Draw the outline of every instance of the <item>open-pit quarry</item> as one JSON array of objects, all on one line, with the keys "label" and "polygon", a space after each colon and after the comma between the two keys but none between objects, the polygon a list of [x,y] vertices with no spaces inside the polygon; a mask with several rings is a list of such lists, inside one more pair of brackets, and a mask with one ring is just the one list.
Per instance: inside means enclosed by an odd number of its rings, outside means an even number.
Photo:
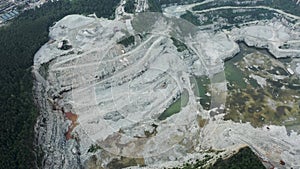
[{"label": "open-pit quarry", "polygon": [[[213,163],[220,157],[227,158],[241,147],[249,146],[267,168],[300,168],[300,109],[299,105],[300,50],[300,26],[298,19],[293,28],[279,20],[251,22],[228,30],[217,30],[204,29],[176,16],[172,13],[141,13],[124,17],[117,17],[114,21],[94,16],[70,15],[57,22],[50,28],[49,41],[40,48],[34,59],[35,93],[40,109],[40,115],[36,127],[36,138],[41,151],[44,152],[43,163],[44,168],[154,168],[152,169],[177,167],[192,161],[204,160],[203,168]],[[264,48],[263,52],[254,48],[249,47]],[[289,58],[286,62],[283,58]]]}]

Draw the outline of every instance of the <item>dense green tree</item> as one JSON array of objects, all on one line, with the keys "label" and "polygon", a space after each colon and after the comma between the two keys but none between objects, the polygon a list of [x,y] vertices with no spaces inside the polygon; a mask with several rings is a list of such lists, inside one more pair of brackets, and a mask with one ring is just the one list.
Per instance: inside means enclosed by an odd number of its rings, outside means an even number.
[{"label": "dense green tree", "polygon": [[295,3],[297,2],[296,1],[292,1],[274,0],[252,1],[238,0],[233,0],[229,1],[215,1],[204,4],[199,5],[192,8],[194,11],[198,11],[207,9],[212,8],[224,6],[266,6],[285,11],[285,12],[300,16],[300,5]]},{"label": "dense green tree", "polygon": [[33,129],[38,115],[38,110],[34,104],[32,88],[33,80],[31,72],[31,67],[33,63],[33,57],[36,52],[42,45],[48,41],[48,29],[56,21],[69,14],[87,14],[94,13],[99,17],[113,18],[114,14],[114,10],[119,2],[119,0],[75,0],[71,1],[65,0],[45,4],[42,8],[38,8],[24,12],[17,18],[6,26],[0,27],[0,105],[0,169],[27,169],[34,168],[35,156],[33,144],[34,140],[34,133]]},{"label": "dense green tree", "polygon": [[221,158],[219,158],[216,162],[210,169],[265,169],[264,165],[262,163],[259,159],[252,151],[249,147],[245,147],[245,148],[240,149],[238,153],[234,154],[233,156],[229,158],[224,160]]},{"label": "dense green tree", "polygon": [[124,8],[125,12],[130,13],[134,13],[135,9],[135,0],[128,0],[125,5]]},{"label": "dense green tree", "polygon": [[159,2],[159,0],[148,0],[149,11],[154,12],[162,12],[161,5]]}]

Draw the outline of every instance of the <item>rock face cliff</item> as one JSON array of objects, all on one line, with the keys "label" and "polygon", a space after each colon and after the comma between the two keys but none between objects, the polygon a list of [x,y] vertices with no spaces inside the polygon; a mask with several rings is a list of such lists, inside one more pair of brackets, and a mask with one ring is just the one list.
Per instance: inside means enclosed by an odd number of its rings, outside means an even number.
[{"label": "rock face cliff", "polygon": [[[160,168],[181,165],[189,160],[204,159],[210,156],[210,162],[216,160],[218,156],[228,154],[247,143],[263,157],[268,159],[272,162],[276,160],[275,156],[280,156],[285,160],[291,161],[291,166],[298,165],[300,156],[290,156],[300,150],[298,143],[300,138],[296,133],[289,137],[284,131],[284,127],[274,127],[268,136],[263,129],[255,128],[248,124],[242,124],[229,121],[223,121],[223,107],[226,97],[226,80],[211,81],[213,89],[212,96],[213,107],[208,111],[203,109],[197,98],[197,90],[192,82],[194,76],[211,76],[224,70],[223,60],[232,57],[239,52],[239,46],[233,41],[243,39],[252,46],[248,33],[257,28],[243,28],[226,33],[222,32],[215,33],[207,31],[202,31],[185,21],[167,18],[160,14],[140,14],[132,19],[122,20],[110,20],[74,15],[67,16],[50,28],[50,41],[37,52],[34,59],[35,91],[41,114],[36,125],[36,134],[37,144],[43,153],[43,168],[123,168],[131,166],[151,168]],[[270,147],[283,143],[287,150],[275,152],[275,155],[266,155]],[[271,37],[261,39],[260,46],[270,47],[272,53],[277,57],[277,51],[273,51]],[[287,34],[283,33],[275,37],[286,39]],[[295,56],[300,54],[295,51],[288,55]],[[259,34],[251,34],[251,37],[256,36],[263,36]],[[223,151],[208,151],[212,148]],[[261,25],[266,29],[273,29],[270,27]],[[254,137],[260,135],[260,140]],[[269,145],[263,143],[268,141]]]}]

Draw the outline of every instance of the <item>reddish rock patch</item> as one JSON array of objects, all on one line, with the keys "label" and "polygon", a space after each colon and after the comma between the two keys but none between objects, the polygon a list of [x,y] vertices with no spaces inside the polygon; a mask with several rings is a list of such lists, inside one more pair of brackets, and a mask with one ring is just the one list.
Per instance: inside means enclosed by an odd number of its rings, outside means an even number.
[{"label": "reddish rock patch", "polygon": [[70,126],[69,125],[68,130],[65,134],[66,138],[66,140],[73,139],[73,136],[71,134],[74,129],[79,123],[77,121],[78,117],[79,116],[71,112],[66,112],[65,114],[66,118],[72,122]]}]

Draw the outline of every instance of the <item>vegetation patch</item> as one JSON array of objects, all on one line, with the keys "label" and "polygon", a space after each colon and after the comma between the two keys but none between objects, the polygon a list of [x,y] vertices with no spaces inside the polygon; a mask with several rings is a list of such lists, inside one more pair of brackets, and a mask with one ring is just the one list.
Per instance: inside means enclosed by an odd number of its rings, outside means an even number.
[{"label": "vegetation patch", "polygon": [[206,166],[208,161],[212,159],[214,157],[207,155],[206,154],[203,160],[201,160],[197,159],[197,160],[190,162],[188,162],[184,164],[182,165],[184,166],[174,167],[171,169],[192,169],[207,168]]},{"label": "vegetation patch", "polygon": [[197,119],[199,127],[203,128],[207,122],[207,119],[203,119],[201,116],[197,115]]},{"label": "vegetation patch", "polygon": [[[182,165],[183,166],[174,167],[171,169],[255,169],[265,169],[264,165],[263,165],[258,156],[254,153],[252,151],[249,147],[246,147],[242,148],[235,154],[230,157],[225,159],[219,158],[217,160],[214,164],[208,164],[209,162],[213,157],[209,155],[205,155],[204,159],[202,160],[197,159],[196,161],[188,162]],[[218,154],[223,151],[219,151],[213,150],[211,148],[210,152],[216,153]]]},{"label": "vegetation patch", "polygon": [[163,5],[177,5],[175,4],[180,5],[190,4],[193,3],[202,2],[205,0],[160,0],[160,4]]},{"label": "vegetation patch", "polygon": [[133,36],[131,36],[127,37],[124,39],[116,43],[124,45],[126,47],[130,46],[130,45],[134,44],[135,40],[135,37]]},{"label": "vegetation patch", "polygon": [[89,147],[88,152],[91,153],[97,152],[97,150],[101,150],[102,148],[97,144],[93,144]]},{"label": "vegetation patch", "polygon": [[239,150],[239,152],[230,157],[231,158],[225,159],[220,158],[208,169],[255,169],[265,169],[264,165],[262,163],[259,158],[255,155],[249,147],[244,147]]},{"label": "vegetation patch", "polygon": [[188,21],[197,26],[200,26],[201,24],[201,23],[198,18],[198,17],[194,15],[191,11],[185,11],[187,12],[179,17]]},{"label": "vegetation patch", "polygon": [[134,13],[135,11],[135,0],[127,0],[124,7],[125,12],[130,13]]},{"label": "vegetation patch", "polygon": [[180,52],[184,51],[188,49],[186,45],[184,43],[177,39],[173,37],[171,37],[172,40],[174,45],[177,47],[177,51]]},{"label": "vegetation patch", "polygon": [[211,94],[210,80],[208,76],[200,76],[198,77],[191,77],[190,80],[193,86],[193,89],[192,87],[195,96],[197,96],[200,103],[205,110],[209,110],[211,105],[211,97],[210,92]]},{"label": "vegetation patch", "polygon": [[253,1],[237,0],[233,0],[231,1],[215,1],[199,5],[196,6],[192,8],[194,12],[195,11],[198,11],[213,8],[225,6],[241,6],[239,7],[248,6],[246,7],[253,6],[264,6],[282,10],[288,13],[289,13],[300,16],[300,10],[299,5],[297,5],[295,1],[290,1],[274,0],[268,1],[270,0],[257,1]]},{"label": "vegetation patch", "polygon": [[182,93],[177,100],[166,109],[158,118],[160,120],[164,120],[171,116],[180,112],[182,108],[186,106],[189,100],[189,94],[187,90],[185,88]]},{"label": "vegetation patch", "polygon": [[[300,81],[298,77],[289,75],[286,71],[285,63],[259,52],[254,52],[245,45],[241,45],[241,51],[245,53],[225,62],[225,74],[228,81],[228,93],[226,105],[226,109],[227,113],[224,117],[225,120],[232,120],[236,122],[242,121],[243,122],[250,122],[255,127],[260,127],[266,124],[283,125],[289,126],[289,130],[295,126],[295,131],[300,132],[299,128],[300,120],[300,107],[298,106],[300,103],[296,98],[300,98]],[[261,62],[257,62],[258,59]],[[275,77],[281,77],[278,79]]]},{"label": "vegetation patch", "polygon": [[211,21],[223,29],[227,29],[231,27],[228,25],[234,26],[248,22],[262,20],[271,19],[276,16],[273,11],[265,9],[247,9],[243,10],[239,9],[220,9],[218,10],[211,11],[203,13],[202,12],[203,17],[207,18],[208,21]]},{"label": "vegetation patch", "polygon": [[120,169],[132,166],[145,166],[145,162],[143,158],[135,158],[123,157],[123,155],[120,159],[116,158],[111,161],[111,162],[107,164],[107,167],[110,169]]},{"label": "vegetation patch", "polygon": [[161,6],[159,2],[159,0],[148,0],[149,10],[149,11],[154,12],[162,12],[162,10]]},{"label": "vegetation patch", "polygon": [[47,79],[48,75],[49,65],[51,63],[48,62],[46,63],[44,63],[40,66],[39,71],[39,72],[43,78]]}]

